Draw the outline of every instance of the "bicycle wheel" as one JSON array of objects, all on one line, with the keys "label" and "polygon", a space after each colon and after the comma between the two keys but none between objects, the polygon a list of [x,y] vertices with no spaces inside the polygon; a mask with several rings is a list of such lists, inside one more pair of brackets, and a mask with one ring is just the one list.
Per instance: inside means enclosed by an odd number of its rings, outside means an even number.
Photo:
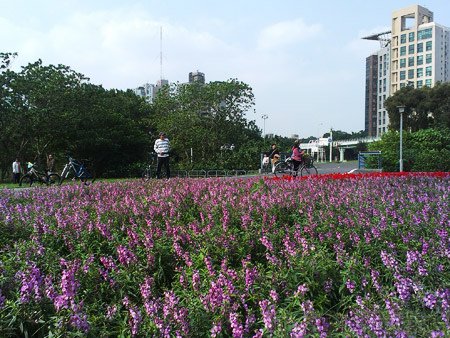
[{"label": "bicycle wheel", "polygon": [[19,181],[19,186],[29,186],[31,187],[34,181],[32,176],[28,174],[27,174],[23,176],[22,176]]},{"label": "bicycle wheel", "polygon": [[318,175],[318,173],[317,168],[313,165],[311,166],[303,166],[301,169],[301,177],[314,176]]},{"label": "bicycle wheel", "polygon": [[147,168],[143,170],[141,177],[143,181],[147,181],[151,179],[152,177],[152,175],[151,168]]},{"label": "bicycle wheel", "polygon": [[57,174],[56,173],[52,173],[48,175],[47,180],[47,184],[50,185],[54,185],[58,184],[59,185],[61,181],[61,177]]},{"label": "bicycle wheel", "polygon": [[83,181],[84,185],[88,185],[93,184],[96,178],[95,174],[91,174],[91,173],[85,170],[86,171],[83,171],[79,177],[82,183]]},{"label": "bicycle wheel", "polygon": [[274,175],[278,177],[281,176],[288,174],[290,174],[290,169],[288,165],[284,162],[280,162],[275,166],[274,171]]},{"label": "bicycle wheel", "polygon": [[60,180],[59,184],[61,185],[62,184],[64,180],[70,180],[74,178],[75,177],[74,174],[73,169],[72,169],[66,164],[60,176]]}]

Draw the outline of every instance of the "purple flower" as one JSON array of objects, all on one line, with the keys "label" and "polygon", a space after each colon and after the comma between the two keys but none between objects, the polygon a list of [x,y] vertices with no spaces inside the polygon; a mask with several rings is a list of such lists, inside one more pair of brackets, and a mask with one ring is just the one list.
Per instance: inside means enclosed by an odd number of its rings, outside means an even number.
[{"label": "purple flower", "polygon": [[329,326],[329,324],[327,320],[323,317],[315,319],[315,323],[316,327],[320,335],[320,337],[326,337]]},{"label": "purple flower", "polygon": [[306,285],[307,284],[300,284],[298,287],[296,292],[295,295],[298,296],[300,295],[303,296],[307,293],[309,289],[308,288]]},{"label": "purple flower", "polygon": [[117,311],[117,305],[109,305],[107,308],[106,314],[106,318],[108,319],[112,319],[115,315]]},{"label": "purple flower", "polygon": [[275,325],[276,321],[276,317],[275,306],[272,304],[267,300],[263,300],[259,302],[259,303],[261,310],[265,327],[269,332],[273,332]]},{"label": "purple flower", "polygon": [[244,334],[242,326],[238,319],[238,315],[236,313],[232,312],[229,315],[230,324],[232,329],[232,335],[234,338],[238,338],[243,337],[243,333]]},{"label": "purple flower", "polygon": [[305,322],[301,322],[303,323],[296,323],[294,326],[294,327],[290,333],[290,337],[293,338],[301,338],[306,337],[308,333],[307,328],[307,323]]},{"label": "purple flower", "polygon": [[276,303],[277,303],[279,298],[277,292],[275,290],[271,290],[270,292],[270,296],[275,304]]},{"label": "purple flower", "polygon": [[217,335],[221,333],[222,329],[221,323],[219,322],[215,322],[213,326],[210,331],[211,335],[212,338],[217,337]]},{"label": "purple flower", "polygon": [[436,296],[434,294],[430,293],[428,293],[423,299],[425,306],[429,308],[429,309],[433,309],[435,307],[437,300]]},{"label": "purple flower", "polygon": [[350,293],[353,293],[355,289],[356,285],[356,283],[355,282],[350,280],[351,279],[347,279],[346,284],[346,286]]},{"label": "purple flower", "polygon": [[2,295],[1,288],[0,290],[0,309],[2,309],[3,308],[5,303],[6,297]]},{"label": "purple flower", "polygon": [[117,248],[118,258],[120,263],[125,266],[128,266],[136,261],[137,259],[133,252],[131,251],[126,247],[122,245],[119,245]]},{"label": "purple flower", "polygon": [[193,289],[196,291],[198,291],[200,287],[200,275],[198,270],[195,270],[192,277],[192,281]]}]

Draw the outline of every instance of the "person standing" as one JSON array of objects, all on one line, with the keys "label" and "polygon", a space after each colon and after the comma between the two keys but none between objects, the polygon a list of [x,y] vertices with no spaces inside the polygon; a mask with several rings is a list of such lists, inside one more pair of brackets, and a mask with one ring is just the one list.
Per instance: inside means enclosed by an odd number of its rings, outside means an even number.
[{"label": "person standing", "polygon": [[49,154],[47,157],[47,171],[48,173],[52,173],[55,172],[55,160],[52,154]]},{"label": "person standing", "polygon": [[13,182],[14,184],[19,183],[21,172],[21,166],[20,162],[18,158],[16,158],[12,165],[13,178]]},{"label": "person standing", "polygon": [[161,171],[163,165],[165,168],[166,174],[166,178],[170,178],[169,158],[170,144],[169,140],[164,132],[160,132],[159,137],[155,142],[154,149],[157,154],[157,170],[156,175],[158,179],[161,178]]}]

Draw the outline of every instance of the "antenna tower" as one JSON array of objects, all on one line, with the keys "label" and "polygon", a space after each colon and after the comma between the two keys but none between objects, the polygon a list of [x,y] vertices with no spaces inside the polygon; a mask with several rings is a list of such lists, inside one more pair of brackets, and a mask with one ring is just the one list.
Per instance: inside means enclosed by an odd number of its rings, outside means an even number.
[{"label": "antenna tower", "polygon": [[162,58],[163,60],[162,47],[162,25],[160,28],[160,79],[162,83],[163,77],[163,63]]}]

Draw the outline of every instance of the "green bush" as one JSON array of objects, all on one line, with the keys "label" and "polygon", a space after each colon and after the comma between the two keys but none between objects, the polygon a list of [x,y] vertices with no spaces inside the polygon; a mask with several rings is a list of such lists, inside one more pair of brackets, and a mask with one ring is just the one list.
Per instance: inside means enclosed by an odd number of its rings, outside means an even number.
[{"label": "green bush", "polygon": [[[403,132],[403,155],[404,171],[450,171],[450,165],[449,155],[450,151],[450,130],[445,128],[443,129],[424,129],[413,133],[407,132]],[[380,141],[369,144],[369,150],[378,150],[382,152],[382,159],[383,171],[399,171],[399,133],[395,131],[390,131],[382,136]]]}]

